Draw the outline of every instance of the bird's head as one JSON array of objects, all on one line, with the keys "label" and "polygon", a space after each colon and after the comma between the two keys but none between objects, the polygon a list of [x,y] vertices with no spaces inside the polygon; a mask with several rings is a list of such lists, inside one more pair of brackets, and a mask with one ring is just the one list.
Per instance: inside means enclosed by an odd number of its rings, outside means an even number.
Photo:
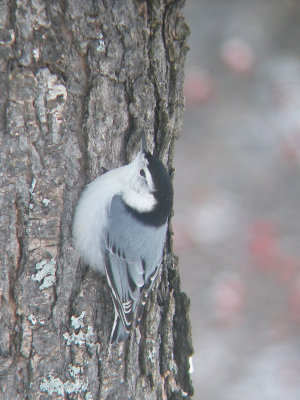
[{"label": "bird's head", "polygon": [[169,175],[166,169],[161,161],[150,153],[147,147],[145,135],[143,133],[141,149],[136,157],[128,166],[128,184],[122,194],[123,200],[127,206],[137,213],[150,213],[154,214],[158,212],[163,215],[161,217],[166,220],[171,211],[173,202],[173,191]]}]

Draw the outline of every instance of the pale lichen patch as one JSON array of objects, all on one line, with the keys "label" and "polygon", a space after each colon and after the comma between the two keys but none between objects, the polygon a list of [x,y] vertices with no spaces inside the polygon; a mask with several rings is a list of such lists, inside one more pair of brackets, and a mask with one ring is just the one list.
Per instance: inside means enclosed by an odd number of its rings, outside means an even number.
[{"label": "pale lichen patch", "polygon": [[105,45],[104,38],[102,32],[100,32],[98,37],[97,46],[96,48],[99,53],[100,51],[100,53],[105,51]]},{"label": "pale lichen patch", "polygon": [[38,322],[36,317],[32,314],[30,314],[27,319],[28,319],[29,322],[31,322],[31,324],[35,326]]},{"label": "pale lichen patch", "polygon": [[36,99],[36,104],[38,117],[42,125],[46,132],[52,134],[53,142],[58,144],[60,133],[60,127],[64,119],[67,97],[67,90],[59,76],[51,73],[48,68],[43,68],[37,73],[38,86],[39,90]]},{"label": "pale lichen patch", "polygon": [[55,272],[56,274],[56,262],[53,258],[49,261],[45,259],[43,259],[38,264],[37,262],[36,267],[37,273],[32,275],[31,274],[31,279],[35,281],[42,282],[43,280],[43,282],[39,287],[40,290],[42,290],[50,287],[54,285],[56,281]]},{"label": "pale lichen patch", "polygon": [[40,389],[44,392],[46,392],[50,395],[56,393],[59,395],[64,396],[65,394],[69,394],[86,393],[85,398],[86,400],[91,398],[90,393],[86,390],[88,390],[88,380],[81,376],[81,366],[70,365],[68,369],[69,374],[71,378],[64,382],[59,378],[55,377],[51,374],[48,375],[48,378],[43,377],[40,385]]},{"label": "pale lichen patch", "polygon": [[40,389],[44,392],[46,392],[50,395],[52,395],[55,393],[56,393],[62,396],[64,395],[64,383],[58,378],[53,377],[51,374],[50,374],[48,379],[44,377],[40,385]]},{"label": "pale lichen patch", "polygon": [[39,47],[37,47],[32,50],[34,60],[37,61],[39,61],[40,57],[40,51]]},{"label": "pale lichen patch", "polygon": [[43,198],[42,202],[46,208],[49,204],[50,202],[50,200],[46,198]]},{"label": "pale lichen patch", "polygon": [[32,197],[35,193],[36,192],[34,192],[37,181],[37,179],[35,178],[33,178],[31,185],[30,189],[29,187],[29,192]]},{"label": "pale lichen patch", "polygon": [[89,347],[93,347],[95,344],[95,334],[92,326],[88,326],[86,331],[85,333],[83,329],[80,329],[78,333],[73,332],[71,335],[67,332],[63,334],[63,336],[66,341],[69,347],[72,343],[76,345],[82,345],[86,344]]},{"label": "pale lichen patch", "polygon": [[30,314],[27,318],[30,323],[34,326],[38,325],[42,325],[41,326],[45,324],[45,321],[44,320],[40,320],[35,316],[32,314]]},{"label": "pale lichen patch", "polygon": [[71,324],[74,328],[75,329],[83,328],[84,326],[83,319],[85,314],[85,310],[84,312],[83,310],[79,317],[72,316],[71,319]]}]

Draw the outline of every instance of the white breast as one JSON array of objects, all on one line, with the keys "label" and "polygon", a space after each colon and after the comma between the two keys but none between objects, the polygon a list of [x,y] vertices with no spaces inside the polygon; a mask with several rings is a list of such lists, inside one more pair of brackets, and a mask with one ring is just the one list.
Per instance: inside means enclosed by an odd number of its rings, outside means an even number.
[{"label": "white breast", "polygon": [[153,194],[146,191],[138,192],[134,190],[129,190],[131,191],[127,191],[123,196],[123,199],[126,204],[135,210],[139,212],[149,212],[153,210],[157,202]]},{"label": "white breast", "polygon": [[87,186],[82,193],[75,212],[72,231],[73,233],[74,244],[81,254],[83,261],[95,269],[105,273],[104,264],[101,249],[104,240],[104,232],[107,225],[107,211],[111,203],[112,197],[116,194],[121,192],[128,173],[126,170],[128,166],[124,166],[110,171],[105,174],[98,177]]}]

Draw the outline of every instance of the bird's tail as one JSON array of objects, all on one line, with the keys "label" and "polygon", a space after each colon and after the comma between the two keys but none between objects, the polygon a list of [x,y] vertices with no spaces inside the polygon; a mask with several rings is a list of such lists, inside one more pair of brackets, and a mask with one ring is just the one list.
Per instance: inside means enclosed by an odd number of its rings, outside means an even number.
[{"label": "bird's tail", "polygon": [[110,343],[114,343],[115,342],[119,343],[124,342],[127,338],[129,334],[129,332],[125,330],[125,329],[122,322],[117,313],[116,311],[115,314],[115,318],[112,330],[110,339]]}]

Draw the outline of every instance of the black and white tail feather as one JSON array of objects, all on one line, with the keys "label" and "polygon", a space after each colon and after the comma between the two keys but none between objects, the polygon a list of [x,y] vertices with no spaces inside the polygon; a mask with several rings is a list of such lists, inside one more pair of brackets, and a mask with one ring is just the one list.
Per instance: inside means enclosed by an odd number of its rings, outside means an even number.
[{"label": "black and white tail feather", "polygon": [[136,158],[128,165],[112,170],[97,178],[85,188],[81,196],[74,216],[73,231],[74,243],[79,250],[84,261],[95,269],[99,270],[106,275],[110,289],[115,310],[115,318],[111,335],[111,342],[122,342],[127,338],[131,330],[139,324],[148,295],[152,288],[159,270],[167,228],[167,220],[172,208],[173,192],[169,176],[163,164],[147,150],[145,137],[142,135],[142,147]]}]

